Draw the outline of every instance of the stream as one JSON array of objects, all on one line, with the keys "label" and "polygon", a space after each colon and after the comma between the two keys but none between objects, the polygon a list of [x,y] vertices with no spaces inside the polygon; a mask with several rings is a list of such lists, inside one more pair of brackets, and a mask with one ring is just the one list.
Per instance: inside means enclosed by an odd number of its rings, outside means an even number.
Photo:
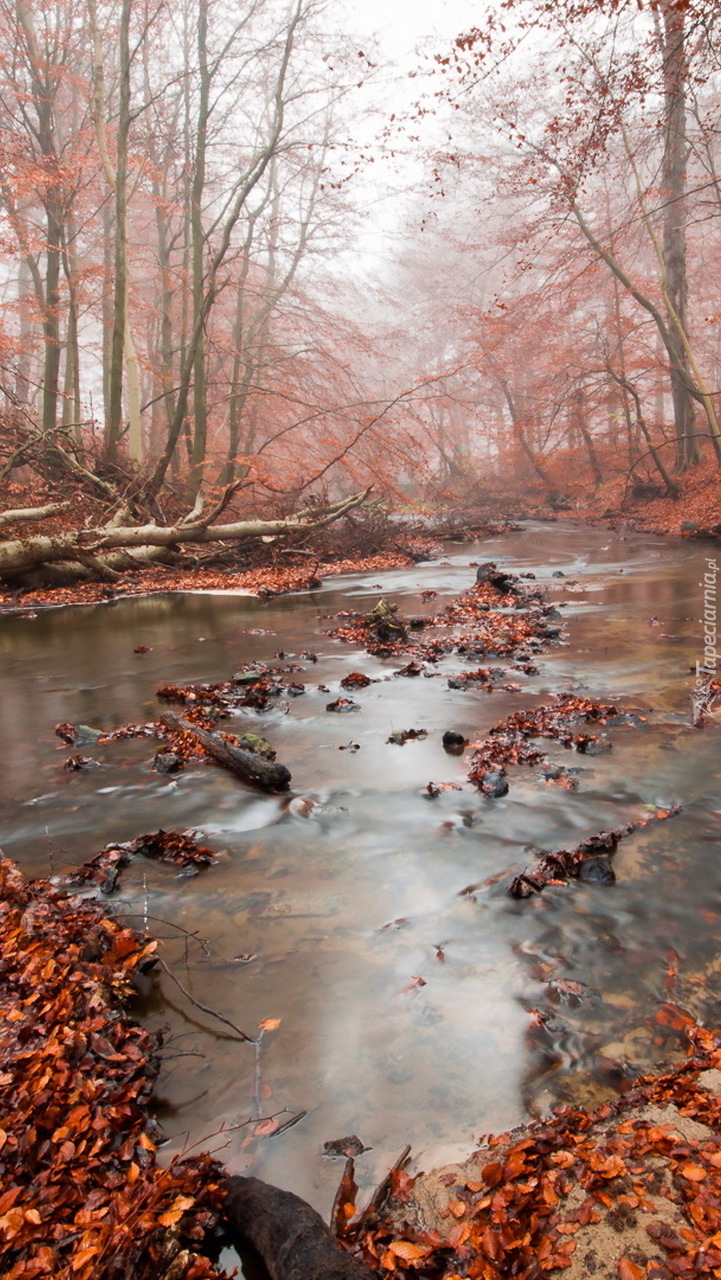
[{"label": "stream", "polygon": [[[59,874],[85,861],[105,845],[159,829],[196,829],[221,859],[195,878],[139,858],[126,870],[110,907],[163,940],[162,956],[194,997],[253,1033],[268,1019],[259,1052],[190,1004],[164,973],[140,1003],[146,1026],[168,1028],[156,1112],[168,1140],[161,1156],[209,1148],[234,1171],[246,1170],[306,1197],[327,1216],[343,1165],[322,1155],[324,1142],[355,1133],[369,1149],[355,1163],[362,1190],[372,1190],[407,1142],[412,1145],[414,1171],[467,1155],[482,1134],[501,1131],[565,1102],[587,1104],[610,1095],[635,1072],[681,1057],[680,1045],[653,1034],[655,1012],[669,999],[709,1024],[721,1025],[721,821],[720,726],[694,729],[690,721],[695,662],[702,659],[703,574],[718,545],[562,524],[535,524],[471,545],[446,544],[446,558],[408,568],[331,578],[311,594],[260,601],[233,593],[178,594],[0,617],[0,846],[29,875]],[[518,691],[450,690],[446,679],[474,662],[452,654],[432,669],[433,678],[393,676],[403,661],[372,657],[327,635],[338,609],[367,610],[384,595],[405,614],[432,614],[475,581],[475,563],[489,558],[515,572],[533,572],[564,616],[563,640],[540,655],[536,677],[511,673]],[[157,686],[227,679],[243,664],[257,660],[294,673],[306,694],[278,700],[268,712],[244,711],[220,727],[265,735],[293,774],[291,797],[259,795],[219,768],[194,762],[174,779],[151,770],[156,743],[136,739],[79,748],[100,766],[72,774],[53,726],[64,721],[106,728],[158,718]],[[612,751],[593,757],[573,755],[551,742],[549,756],[579,769],[577,791],[562,790],[533,769],[510,769],[508,796],[488,800],[467,782],[465,759],[444,752],[441,735],[450,728],[475,741],[514,710],[548,700],[564,690],[643,710],[644,723],[607,729]],[[568,850],[585,837],[677,803],[684,811],[627,837],[614,855],[615,885],[572,882],[521,902],[507,896],[507,881],[532,858],[525,846]],[[325,711],[352,670],[366,673],[374,683],[351,695],[362,710],[348,715]],[[391,733],[413,727],[429,735],[401,746],[386,741]],[[431,799],[423,791],[430,780],[459,785]],[[282,1132],[256,1134],[258,1117],[274,1117]],[[564,997],[564,982],[585,984],[581,998]]]}]

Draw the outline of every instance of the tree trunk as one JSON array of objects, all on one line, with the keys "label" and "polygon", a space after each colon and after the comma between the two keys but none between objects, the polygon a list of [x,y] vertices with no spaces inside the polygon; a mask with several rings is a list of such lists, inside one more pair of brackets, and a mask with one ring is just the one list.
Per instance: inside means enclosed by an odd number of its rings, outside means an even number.
[{"label": "tree trunk", "polygon": [[20,405],[29,406],[34,402],[30,392],[30,374],[34,329],[33,315],[31,303],[32,285],[32,274],[25,255],[19,261],[17,289],[19,320],[19,344],[15,383],[15,397]]},{"label": "tree trunk", "polygon": [[[205,190],[207,135],[210,106],[210,76],[207,51],[207,34],[208,12],[207,0],[199,0],[197,43],[199,99],[191,197],[192,287],[193,321],[196,326],[202,312],[205,293],[205,252],[206,240],[203,223],[203,202]],[[193,373],[193,436],[188,496],[192,504],[199,493],[202,484],[207,442],[207,407],[205,333],[203,323],[199,330],[195,353]]]},{"label": "tree trunk", "polygon": [[130,104],[130,22],[133,0],[122,0],[119,33],[120,55],[118,116],[116,142],[116,163],[114,168],[108,152],[105,128],[105,80],[101,36],[98,24],[95,0],[87,0],[93,40],[93,107],[96,138],[104,173],[109,187],[114,194],[115,225],[114,230],[112,328],[108,346],[105,454],[111,463],[117,460],[119,444],[123,434],[123,391],[125,386],[128,415],[128,453],[132,460],[140,462],[142,455],[140,399],[140,369],[129,320],[129,264],[127,242],[127,182],[128,142],[131,119]]},{"label": "tree trunk", "polygon": [[108,418],[106,423],[105,454],[110,462],[116,462],[122,427],[124,357],[127,295],[126,221],[127,217],[127,145],[129,125],[129,29],[131,0],[123,0],[120,23],[120,54],[119,99],[114,185],[110,184],[115,196],[114,292],[112,336],[110,346],[110,365],[108,375]]},{"label": "tree trunk", "polygon": [[[49,565],[68,564],[89,568],[100,578],[112,578],[126,569],[139,568],[146,562],[185,545],[223,543],[263,537],[273,537],[325,527],[362,503],[367,496],[367,490],[332,505],[320,516],[311,511],[302,511],[286,519],[265,521],[251,520],[222,525],[212,523],[232,496],[232,486],[205,518],[190,515],[175,525],[166,527],[153,524],[138,526],[107,526],[88,529],[76,529],[53,535],[24,536],[0,543],[0,578],[16,581]],[[3,523],[11,524],[30,517],[20,512],[3,512]]]},{"label": "tree trunk", "polygon": [[368,1280],[374,1273],[344,1250],[315,1210],[293,1193],[284,1191],[253,1177],[234,1176],[228,1178],[226,1184],[228,1194],[224,1210],[225,1223],[234,1242],[241,1247],[251,1245],[262,1260],[271,1280]]},{"label": "tree trunk", "polygon": [[694,402],[689,389],[692,383],[688,354],[682,336],[688,334],[687,306],[688,298],[686,259],[686,84],[688,71],[686,59],[684,17],[683,9],[669,0],[662,5],[663,35],[662,55],[663,59],[665,141],[661,185],[664,208],[663,231],[663,250],[668,308],[668,328],[673,350],[670,373],[677,443],[676,470],[682,471],[699,463],[701,452],[695,432]]},{"label": "tree trunk", "polygon": [[261,790],[274,793],[288,791],[291,779],[290,771],[283,765],[275,763],[226,741],[217,733],[207,731],[175,714],[169,713],[161,717],[162,723],[173,729],[194,735],[208,755],[223,767],[249,785]]},{"label": "tree trunk", "polygon": [[554,488],[553,483],[545,471],[529,443],[515,397],[508,383],[503,381],[501,385],[508,405],[514,434],[521,448],[534,470],[548,490],[552,492]]}]

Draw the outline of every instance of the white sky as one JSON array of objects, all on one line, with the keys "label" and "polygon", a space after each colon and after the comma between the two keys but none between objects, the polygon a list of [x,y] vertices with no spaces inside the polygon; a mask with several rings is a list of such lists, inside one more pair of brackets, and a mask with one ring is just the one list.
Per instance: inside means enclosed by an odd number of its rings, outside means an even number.
[{"label": "white sky", "polygon": [[[428,56],[445,51],[457,35],[483,21],[489,5],[473,0],[330,0],[326,13],[331,19],[337,13],[340,26],[368,44],[365,50],[378,64],[378,70],[369,78],[361,100],[375,108],[375,116],[368,120],[359,117],[357,139],[372,152],[375,140],[393,111],[402,116],[429,86],[422,73],[431,67]],[[383,160],[380,156],[368,172],[366,181],[355,181],[354,190],[361,198],[364,226],[355,243],[354,268],[362,274],[381,275],[402,242],[406,203],[402,195],[403,188],[425,180],[421,153],[439,136],[434,121],[429,119],[409,132],[423,134],[426,141],[415,146],[399,133],[396,144],[407,153],[405,160]],[[407,79],[410,71],[419,72],[418,78]],[[426,56],[416,53],[422,47]],[[378,43],[374,51],[373,37]]]},{"label": "white sky", "polygon": [[354,3],[348,0],[349,28],[377,35],[387,56],[402,65],[410,60],[415,46],[428,37],[437,36],[440,44],[476,24],[483,16],[488,6],[479,4],[477,0],[364,0]]}]

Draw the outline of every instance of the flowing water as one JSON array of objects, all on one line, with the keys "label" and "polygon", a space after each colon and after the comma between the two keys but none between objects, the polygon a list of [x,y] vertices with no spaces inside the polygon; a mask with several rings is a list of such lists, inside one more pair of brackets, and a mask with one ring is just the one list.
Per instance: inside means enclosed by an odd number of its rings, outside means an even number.
[{"label": "flowing water", "polygon": [[[0,618],[0,844],[29,874],[59,873],[83,862],[107,843],[158,829],[199,829],[222,860],[193,879],[139,858],[125,873],[113,907],[162,938],[165,960],[194,997],[254,1034],[265,1018],[281,1022],[263,1035],[259,1052],[190,1004],[164,974],[142,1004],[148,1026],[170,1028],[157,1097],[169,1155],[193,1144],[216,1150],[227,1164],[293,1189],[328,1212],[341,1167],[322,1155],[323,1143],[355,1132],[370,1149],[356,1164],[362,1186],[373,1187],[407,1141],[420,1169],[469,1152],[480,1134],[507,1128],[566,1100],[588,1102],[609,1093],[631,1074],[679,1053],[654,1032],[654,1014],[668,997],[710,1023],[721,1023],[716,985],[721,975],[721,766],[718,725],[695,730],[690,715],[695,662],[702,658],[700,581],[716,546],[562,525],[535,525],[473,545],[448,545],[446,559],[404,569],[332,579],[313,594],[261,602],[233,594],[174,595]],[[518,692],[449,691],[445,677],[465,668],[461,656],[445,658],[432,679],[393,676],[404,660],[372,658],[327,636],[337,609],[367,609],[383,594],[408,614],[432,613],[470,584],[483,557],[536,576],[564,612],[564,642],[546,652]],[[159,684],[222,680],[253,659],[299,668],[306,695],[282,701],[265,714],[244,711],[223,727],[265,734],[293,775],[292,799],[255,794],[219,768],[194,764],[173,780],[150,769],[156,745],[143,739],[83,748],[101,767],[70,774],[52,727],[60,720],[111,728],[157,717]],[[551,757],[580,767],[578,791],[568,792],[544,781],[538,770],[510,770],[508,796],[487,800],[466,782],[462,759],[443,752],[441,734],[451,727],[476,740],[506,715],[566,689],[645,710],[644,725],[609,729],[610,753],[573,757],[551,743]],[[530,860],[525,845],[568,849],[586,836],[673,804],[684,805],[681,815],[641,830],[618,846],[615,885],[571,883],[522,902],[508,898],[507,879]],[[357,669],[373,677],[356,714],[329,714],[343,676]],[[277,1135],[256,1135],[247,1120],[276,1115],[280,1124],[305,1110],[306,1116]],[[564,1001],[558,979],[582,982],[596,993]],[[427,729],[427,738],[400,746],[386,742],[392,731]],[[422,793],[429,780],[461,784],[432,800]]]}]

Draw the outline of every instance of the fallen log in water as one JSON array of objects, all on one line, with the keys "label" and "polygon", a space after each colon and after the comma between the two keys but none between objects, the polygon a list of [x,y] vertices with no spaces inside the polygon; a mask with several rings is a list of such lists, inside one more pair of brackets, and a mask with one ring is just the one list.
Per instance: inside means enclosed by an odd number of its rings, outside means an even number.
[{"label": "fallen log in water", "polygon": [[224,1207],[225,1224],[233,1243],[240,1247],[250,1244],[260,1256],[272,1280],[368,1280],[373,1273],[343,1249],[317,1212],[301,1198],[253,1177],[231,1176],[226,1181],[227,1196]]},{"label": "fallen log in water", "polygon": [[244,750],[228,741],[218,733],[208,731],[173,713],[168,713],[160,719],[163,724],[174,730],[194,735],[206,753],[222,766],[250,785],[262,790],[280,792],[288,790],[291,779],[290,771],[283,765],[268,761],[258,754]]}]

